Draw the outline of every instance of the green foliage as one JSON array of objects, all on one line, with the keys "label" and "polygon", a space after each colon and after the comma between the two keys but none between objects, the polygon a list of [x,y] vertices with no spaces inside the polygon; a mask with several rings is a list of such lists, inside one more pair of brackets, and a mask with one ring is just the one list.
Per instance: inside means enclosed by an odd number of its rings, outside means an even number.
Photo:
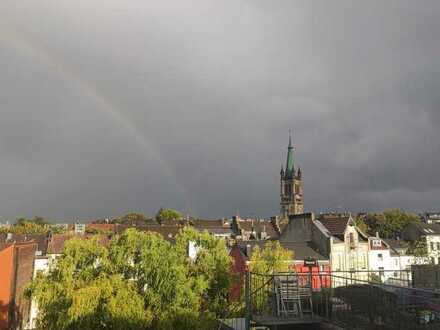
[{"label": "green foliage", "polygon": [[[205,296],[204,305],[209,306],[210,311],[219,316],[228,305],[228,295],[231,282],[231,277],[230,272],[231,262],[226,245],[224,240],[215,238],[206,231],[200,232],[191,227],[185,227],[178,235],[176,241],[176,249],[189,271],[189,276],[194,279],[195,290],[205,292]],[[194,243],[197,249],[197,257],[192,261],[188,256],[188,247],[190,242]]]},{"label": "green foliage", "polygon": [[397,209],[390,209],[378,214],[368,214],[365,219],[365,223],[368,228],[368,234],[374,236],[378,232],[381,238],[395,238],[401,235],[402,230],[411,222],[421,222],[417,215],[411,213],[407,213],[401,210]]},{"label": "green foliage", "polygon": [[160,208],[156,215],[156,219],[158,223],[162,223],[170,221],[176,221],[182,218],[182,214],[181,213],[177,211],[172,209],[168,209]]},{"label": "green foliage", "polygon": [[50,224],[47,220],[41,217],[35,217],[30,219],[24,218],[18,218],[15,224],[8,227],[4,227],[0,228],[0,233],[11,233],[19,235],[23,235],[44,234],[50,231],[55,234],[60,234],[65,232],[65,228],[63,226],[55,225]]},{"label": "green foliage", "polygon": [[99,245],[97,239],[89,240],[83,240],[75,238],[67,242],[63,255],[58,260],[56,266],[52,268],[47,276],[40,273],[27,289],[26,295],[36,297],[40,310],[38,329],[140,329],[148,327],[151,322],[151,315],[146,312],[143,307],[143,300],[132,283],[124,280],[121,275],[109,272],[110,267],[107,249]]},{"label": "green foliage", "polygon": [[34,217],[33,219],[19,218],[15,225],[11,226],[8,230],[8,232],[21,235],[28,234],[38,234],[47,233],[50,229],[50,224],[44,219],[40,217]]},{"label": "green foliage", "polygon": [[119,218],[112,221],[114,223],[124,224],[137,225],[141,225],[146,223],[149,219],[144,215],[139,213],[131,212],[126,214]]},{"label": "green foliage", "polygon": [[33,223],[40,226],[49,225],[49,222],[43,218],[38,216],[33,217],[35,218],[30,219],[22,218],[18,218],[16,222],[16,225],[21,225],[27,223]]},{"label": "green foliage", "polygon": [[52,234],[64,234],[66,231],[66,227],[63,225],[51,225],[50,228],[50,232],[51,230]]},{"label": "green foliage", "polygon": [[[229,287],[229,279],[228,274],[230,262],[224,242],[213,237],[206,233],[199,233],[191,229],[184,230],[178,237],[176,245],[172,245],[157,234],[129,229],[121,235],[113,238],[109,248],[100,245],[97,237],[90,239],[73,238],[67,242],[62,255],[52,267],[47,275],[39,274],[27,289],[27,298],[35,297],[41,311],[37,325],[41,329],[199,329],[214,329],[218,310],[226,307],[226,297]],[[189,240],[196,241],[200,249],[196,260],[192,261],[187,256],[186,246]]]},{"label": "green foliage", "polygon": [[[266,313],[270,307],[270,303],[267,301],[272,291],[272,283],[264,278],[268,275],[280,272],[285,272],[289,270],[289,263],[293,258],[293,253],[283,248],[278,241],[267,241],[262,250],[257,245],[253,250],[250,262],[250,270],[257,275],[251,277],[251,287],[260,287],[261,293],[254,298],[253,303],[255,310],[261,313]],[[267,283],[262,285],[261,279],[263,276],[263,282]]]},{"label": "green foliage", "polygon": [[354,219],[356,225],[362,232],[366,234],[369,233],[369,229],[362,216],[356,216]]},{"label": "green foliage", "polygon": [[200,304],[198,292],[191,290],[191,283],[192,279],[188,277],[187,270],[183,264],[179,261],[180,258],[169,242],[165,241],[162,237],[155,233],[148,233],[139,232],[133,229],[129,229],[120,237],[113,242],[110,250],[112,263],[117,273],[122,273],[125,279],[134,278],[138,290],[143,296],[146,307],[155,317],[154,321],[155,327],[160,328],[162,323],[173,318],[175,314],[187,309],[197,311]]},{"label": "green foliage", "polygon": [[433,260],[429,257],[428,252],[428,248],[426,242],[427,241],[423,239],[417,241],[411,242],[408,248],[407,253],[414,256],[415,257],[414,262],[416,264],[434,264]]},{"label": "green foliage", "polygon": [[261,249],[257,246],[254,248],[250,262],[250,270],[255,273],[262,274],[270,274],[278,272],[284,272],[289,270],[289,263],[293,258],[293,253],[290,251],[283,248],[278,241],[269,241],[265,244],[263,249]]}]

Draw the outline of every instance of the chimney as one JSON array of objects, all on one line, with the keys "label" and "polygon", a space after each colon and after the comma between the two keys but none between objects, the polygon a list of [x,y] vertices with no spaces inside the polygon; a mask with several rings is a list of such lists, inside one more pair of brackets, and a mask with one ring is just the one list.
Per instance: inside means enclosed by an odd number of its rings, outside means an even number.
[{"label": "chimney", "polygon": [[380,233],[376,232],[376,238],[379,238],[379,234]]}]

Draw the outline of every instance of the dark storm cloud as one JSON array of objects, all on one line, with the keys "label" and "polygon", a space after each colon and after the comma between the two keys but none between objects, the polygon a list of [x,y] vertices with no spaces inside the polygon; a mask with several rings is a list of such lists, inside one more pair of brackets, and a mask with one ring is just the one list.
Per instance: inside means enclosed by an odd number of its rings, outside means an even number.
[{"label": "dark storm cloud", "polygon": [[303,167],[306,209],[316,211],[331,209],[372,210],[393,207],[420,210],[438,207],[440,188],[440,98],[440,44],[438,40],[440,5],[435,1],[420,3],[409,1],[329,2],[291,1],[190,1],[136,1],[126,2],[102,0],[66,2],[42,1],[32,4],[6,0],[0,3],[0,112],[0,171],[2,219],[38,214],[62,219],[114,216],[130,209],[152,214],[161,205],[208,217],[227,216],[237,211],[249,215],[270,215],[278,211],[278,170],[284,161],[288,129],[293,128],[297,162]]}]

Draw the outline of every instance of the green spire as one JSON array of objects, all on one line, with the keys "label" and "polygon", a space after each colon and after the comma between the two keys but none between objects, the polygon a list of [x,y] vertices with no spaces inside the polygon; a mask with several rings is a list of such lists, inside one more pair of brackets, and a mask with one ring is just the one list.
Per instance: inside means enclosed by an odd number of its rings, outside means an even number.
[{"label": "green spire", "polygon": [[291,130],[289,130],[289,141],[287,157],[286,168],[285,173],[286,179],[291,179],[293,178],[295,173],[294,170],[294,154],[293,150],[291,134]]}]

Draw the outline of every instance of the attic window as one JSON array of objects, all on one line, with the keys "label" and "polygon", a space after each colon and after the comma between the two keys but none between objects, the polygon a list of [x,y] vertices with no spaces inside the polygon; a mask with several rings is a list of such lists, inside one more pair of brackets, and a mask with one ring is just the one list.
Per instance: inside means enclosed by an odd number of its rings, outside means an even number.
[{"label": "attic window", "polygon": [[381,247],[381,240],[374,239],[372,243],[373,247]]}]

